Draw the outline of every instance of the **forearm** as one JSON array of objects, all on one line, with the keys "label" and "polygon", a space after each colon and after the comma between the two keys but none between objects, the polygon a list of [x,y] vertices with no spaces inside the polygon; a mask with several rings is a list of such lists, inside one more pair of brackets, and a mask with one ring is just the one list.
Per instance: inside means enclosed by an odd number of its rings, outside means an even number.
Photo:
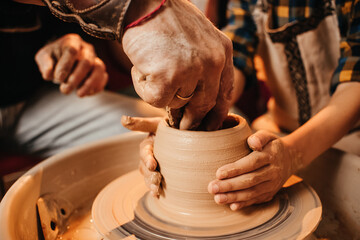
[{"label": "forearm", "polygon": [[327,106],[301,127],[292,133],[282,139],[286,145],[293,149],[296,155],[295,157],[298,164],[303,167],[309,164],[314,159],[330,147],[349,131],[360,118],[360,83],[356,82],[342,84],[338,87]]}]

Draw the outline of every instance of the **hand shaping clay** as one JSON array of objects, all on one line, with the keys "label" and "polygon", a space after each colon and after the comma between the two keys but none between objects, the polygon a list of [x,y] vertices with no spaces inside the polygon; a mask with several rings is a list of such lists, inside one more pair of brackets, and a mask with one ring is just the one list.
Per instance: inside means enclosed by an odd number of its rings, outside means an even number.
[{"label": "hand shaping clay", "polygon": [[159,209],[163,209],[161,218],[166,216],[166,221],[192,226],[218,226],[223,223],[231,221],[231,215],[239,215],[239,213],[230,211],[227,206],[220,206],[215,203],[212,195],[208,193],[207,187],[210,181],[214,180],[216,171],[218,168],[226,164],[231,163],[247,155],[250,151],[247,145],[247,138],[252,132],[245,120],[239,116],[235,115],[229,115],[225,121],[221,130],[213,131],[190,131],[180,130],[170,127],[165,120],[159,124],[156,134],[154,145],[154,155],[158,162],[161,173],[163,177],[162,188],[163,190],[158,201],[155,202]]},{"label": "hand shaping clay", "polygon": [[94,201],[92,212],[95,227],[104,238],[111,240],[133,235],[141,239],[198,239],[202,238],[211,239],[247,239],[256,237],[258,239],[302,239],[309,235],[316,228],[321,216],[321,204],[315,192],[309,187],[302,183],[281,190],[273,200],[267,203],[253,206],[237,211],[231,211],[227,205],[217,205],[214,201],[213,196],[207,192],[207,184],[215,178],[216,169],[225,164],[233,162],[247,155],[250,151],[247,145],[247,137],[251,134],[251,130],[244,119],[235,115],[229,115],[221,130],[204,132],[200,131],[187,131],[171,128],[165,120],[158,125],[154,146],[154,155],[158,162],[160,171],[163,176],[162,189],[159,199],[151,197],[147,192],[143,178],[136,170],[119,178],[103,189]]}]

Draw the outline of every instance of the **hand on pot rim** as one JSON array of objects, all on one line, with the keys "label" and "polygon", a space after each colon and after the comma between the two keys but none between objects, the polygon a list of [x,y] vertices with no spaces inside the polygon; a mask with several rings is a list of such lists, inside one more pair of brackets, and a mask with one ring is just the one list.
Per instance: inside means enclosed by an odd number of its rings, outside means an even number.
[{"label": "hand on pot rim", "polygon": [[124,50],[134,66],[132,70],[132,77],[135,89],[141,98],[155,107],[163,107],[167,106],[174,109],[184,108],[184,113],[180,123],[179,129],[196,129],[201,123],[207,131],[219,129],[229,110],[233,83],[232,43],[222,32],[215,28],[211,22],[192,4],[187,1],[168,0],[160,11],[153,17],[140,25],[126,30],[122,41]]}]

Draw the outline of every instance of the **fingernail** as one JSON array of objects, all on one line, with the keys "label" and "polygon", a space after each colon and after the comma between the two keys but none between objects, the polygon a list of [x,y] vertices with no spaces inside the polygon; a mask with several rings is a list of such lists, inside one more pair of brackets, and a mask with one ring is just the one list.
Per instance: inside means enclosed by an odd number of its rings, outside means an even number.
[{"label": "fingernail", "polygon": [[67,84],[62,84],[61,87],[62,92],[66,94],[70,93],[71,89],[71,86]]},{"label": "fingernail", "polygon": [[212,184],[212,193],[218,193],[219,191],[219,186],[216,184]]},{"label": "fingernail", "polygon": [[218,172],[218,178],[220,179],[224,179],[228,177],[228,172],[223,170],[222,170]]},{"label": "fingernail", "polygon": [[216,195],[215,195],[214,199],[216,203],[223,203],[227,201],[228,199],[226,195],[224,194],[218,194]]},{"label": "fingernail", "polygon": [[253,149],[254,150],[261,150],[261,143],[258,137],[254,136],[250,136],[248,139],[249,147]]},{"label": "fingernail", "polygon": [[153,165],[151,161],[147,160],[146,163],[146,167],[150,170],[155,170]]},{"label": "fingernail", "polygon": [[123,115],[121,119],[121,121],[123,125],[124,126],[126,127],[132,124],[132,117],[125,115]]},{"label": "fingernail", "polygon": [[236,210],[240,209],[240,204],[236,203],[232,203],[231,205],[230,203],[230,208],[232,211],[236,211]]}]

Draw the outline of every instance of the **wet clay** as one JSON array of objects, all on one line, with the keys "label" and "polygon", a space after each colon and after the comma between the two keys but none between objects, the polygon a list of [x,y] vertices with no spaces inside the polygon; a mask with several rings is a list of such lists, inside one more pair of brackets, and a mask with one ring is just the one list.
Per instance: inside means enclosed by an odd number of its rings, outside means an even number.
[{"label": "wet clay", "polygon": [[163,120],[159,125],[156,134],[154,145],[154,156],[158,162],[160,171],[163,177],[162,190],[158,201],[153,202],[157,209],[154,214],[161,211],[162,214],[158,214],[159,218],[164,217],[164,220],[178,224],[197,227],[227,225],[239,217],[239,213],[230,211],[228,206],[221,206],[216,204],[212,195],[208,193],[207,187],[210,181],[215,179],[216,170],[223,165],[236,161],[250,153],[247,143],[247,138],[252,132],[245,120],[239,116],[235,115],[229,115],[223,125],[223,129],[216,131],[187,131],[175,129],[171,127]]},{"label": "wet clay", "polygon": [[[185,235],[190,233],[194,236],[216,236],[235,233],[241,231],[247,230],[263,224],[275,216],[279,209],[279,200],[277,199],[267,204],[259,205],[248,208],[242,211],[233,212],[227,208],[219,206],[216,211],[209,213],[203,212],[206,210],[192,212],[191,215],[187,215],[183,212],[174,214],[162,206],[157,199],[146,193],[147,191],[146,185],[142,183],[143,178],[136,170],[119,179],[112,187],[103,190],[108,192],[100,195],[93,204],[104,211],[98,212],[93,211],[93,217],[95,221],[102,217],[106,220],[107,229],[115,229],[119,226],[127,226],[131,229],[139,222],[145,223],[153,228],[166,229],[166,231],[172,234],[183,234]],[[127,194],[120,194],[115,197],[109,203],[107,196],[120,187]],[[204,219],[203,215],[209,215],[214,218]],[[108,211],[111,204],[112,211]],[[105,217],[103,213],[110,213]],[[129,182],[134,183],[130,185]]]},{"label": "wet clay", "polygon": [[[215,178],[216,171],[219,167],[237,160],[250,153],[246,140],[252,132],[244,119],[236,115],[230,115],[221,130],[205,132],[180,130],[170,127],[165,120],[160,123],[157,130],[154,146],[154,155],[158,162],[160,171],[163,177],[162,190],[159,199],[154,198],[149,195],[142,176],[136,171],[127,174],[111,183],[98,195],[93,204],[92,213],[94,224],[100,233],[107,239],[118,239],[132,234],[141,239],[169,239],[198,238],[205,237],[209,239],[240,239],[253,236],[262,236],[262,239],[277,239],[276,236],[288,240],[287,235],[301,236],[311,234],[321,217],[321,204],[317,197],[310,188],[295,186],[290,187],[280,193],[270,202],[246,208],[239,211],[231,211],[227,205],[217,205],[214,201],[213,196],[207,192],[207,184]],[[305,228],[298,225],[308,213],[312,211],[310,225],[308,220],[304,224]],[[268,231],[273,228],[278,230]]]},{"label": "wet clay", "polygon": [[[185,222],[177,224],[171,218],[168,222],[162,213],[163,209],[159,209],[155,199],[148,194],[142,175],[136,170],[113,181],[100,192],[93,203],[92,212],[93,224],[104,239],[111,240],[122,239],[129,236],[135,236],[139,239],[208,239],[219,240],[260,239],[264,240],[283,239],[303,239],[314,231],[321,218],[321,203],[314,190],[303,182],[298,183],[292,186],[282,189],[271,202],[258,205],[238,211],[238,220],[234,214],[228,219],[227,226],[221,223],[217,226],[205,226],[201,227],[187,226]],[[219,219],[214,221],[219,223]]]}]

